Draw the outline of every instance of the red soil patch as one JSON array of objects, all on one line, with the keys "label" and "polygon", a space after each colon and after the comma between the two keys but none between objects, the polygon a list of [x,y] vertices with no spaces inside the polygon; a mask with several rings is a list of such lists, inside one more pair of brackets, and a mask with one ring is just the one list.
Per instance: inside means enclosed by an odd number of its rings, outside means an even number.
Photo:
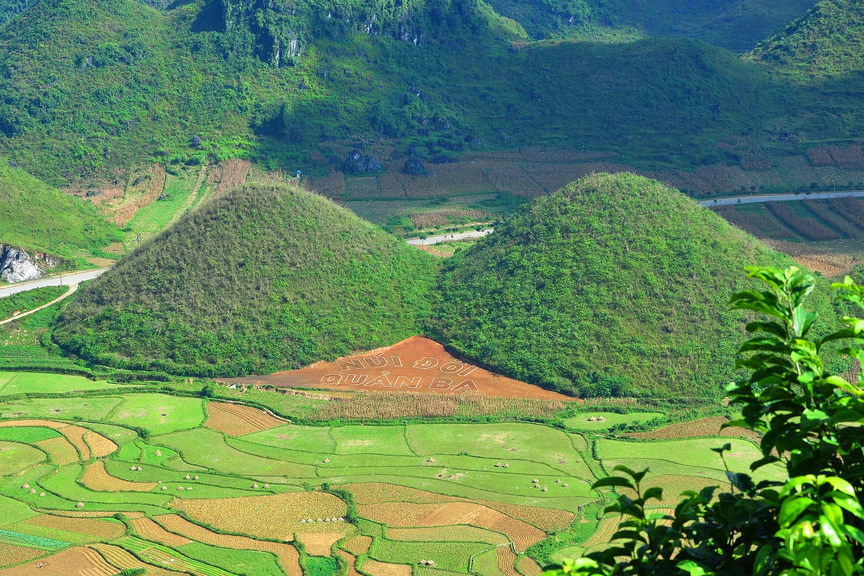
[{"label": "red soil patch", "polygon": [[228,379],[224,382],[287,388],[317,388],[343,390],[383,390],[405,392],[452,394],[475,392],[490,396],[550,400],[575,400],[570,397],[496,374],[454,358],[437,342],[421,336],[415,336],[391,346],[354,356],[344,357],[330,363],[319,362],[299,370],[278,372],[270,375]]}]

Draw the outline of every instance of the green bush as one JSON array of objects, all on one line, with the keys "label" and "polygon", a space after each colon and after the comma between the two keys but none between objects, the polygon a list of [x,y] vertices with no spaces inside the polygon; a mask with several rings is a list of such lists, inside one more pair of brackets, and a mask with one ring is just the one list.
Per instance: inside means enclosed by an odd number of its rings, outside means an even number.
[{"label": "green bush", "polygon": [[[749,269],[749,277],[762,281],[764,290],[745,290],[732,297],[733,308],[758,312],[762,317],[746,325],[752,336],[740,349],[739,367],[749,373],[748,380],[728,386],[728,401],[741,410],[741,418],[729,424],[760,433],[762,458],[750,465],[751,470],[780,464],[786,472],[786,480],[754,482],[748,474],[726,468],[731,490],[720,493],[716,487],[685,493],[672,515],[653,513],[647,507],[663,497],[660,488],[642,486],[646,471],[637,472],[618,465],[617,475],[595,482],[595,488],[613,487],[622,491],[606,512],[621,514],[622,521],[609,549],[569,562],[551,574],[580,576],[689,574],[695,576],[738,574],[800,576],[848,576],[864,573],[864,507],[860,504],[864,485],[864,437],[859,430],[864,421],[864,377],[854,384],[825,368],[826,344],[843,342],[842,352],[860,362],[864,361],[864,319],[844,317],[845,328],[818,339],[812,330],[819,316],[804,306],[816,286],[813,277],[794,268],[755,267]],[[840,298],[864,310],[864,289],[848,278],[843,284],[834,284]],[[730,448],[728,444],[715,450],[721,459]]]}]

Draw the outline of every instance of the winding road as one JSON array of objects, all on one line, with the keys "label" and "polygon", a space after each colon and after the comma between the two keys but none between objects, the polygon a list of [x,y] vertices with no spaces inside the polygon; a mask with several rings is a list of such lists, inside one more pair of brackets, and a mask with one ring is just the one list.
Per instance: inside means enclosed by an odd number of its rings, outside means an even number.
[{"label": "winding road", "polygon": [[85,281],[95,279],[110,268],[103,268],[71,273],[57,276],[53,276],[26,282],[17,283],[8,286],[0,287],[0,298],[7,297],[18,293],[49,286],[67,286],[76,285]]}]

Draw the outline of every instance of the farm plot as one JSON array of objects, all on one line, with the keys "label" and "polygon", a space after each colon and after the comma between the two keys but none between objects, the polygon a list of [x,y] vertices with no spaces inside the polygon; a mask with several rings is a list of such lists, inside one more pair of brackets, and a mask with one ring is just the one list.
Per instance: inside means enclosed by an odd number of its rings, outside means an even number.
[{"label": "farm plot", "polygon": [[700,419],[672,424],[647,432],[638,432],[627,435],[633,438],[651,440],[665,440],[700,437],[734,437],[746,439],[753,441],[758,441],[758,435],[754,432],[739,428],[721,428],[730,421],[724,417],[708,417]]},{"label": "farm plot", "polygon": [[46,452],[51,463],[60,466],[79,461],[79,455],[74,446],[64,437],[58,435],[57,437],[39,441],[34,443],[35,446]]},{"label": "farm plot", "polygon": [[147,483],[143,482],[132,482],[120,479],[111,475],[107,472],[103,461],[95,461],[87,466],[81,478],[81,483],[86,487],[94,491],[115,492],[149,492],[155,489],[158,485],[154,482]]},{"label": "farm plot", "polygon": [[[610,468],[618,464],[624,464],[634,469],[647,466],[656,474],[665,474],[712,477],[725,481],[725,471],[721,458],[710,450],[729,442],[733,449],[724,455],[731,470],[749,470],[749,464],[759,459],[759,451],[753,443],[735,438],[698,438],[691,439],[635,443],[622,440],[600,439],[597,444],[597,456]],[[753,475],[757,480],[778,477],[778,470],[763,467]]]},{"label": "farm plot", "polygon": [[118,571],[112,566],[96,551],[85,547],[74,547],[44,558],[39,561],[31,561],[21,565],[3,570],[3,576],[68,576],[72,575],[91,576],[114,576]]},{"label": "farm plot", "polygon": [[581,412],[575,416],[565,419],[563,424],[570,430],[589,431],[606,430],[621,425],[625,426],[642,424],[656,420],[660,420],[666,417],[663,414],[654,412],[636,412],[624,414],[620,414],[612,412]]},{"label": "farm plot", "polygon": [[9,544],[4,543],[0,548],[0,568],[11,566],[37,558],[46,554],[44,550]]},{"label": "farm plot", "polygon": [[10,442],[0,441],[0,476],[11,475],[16,474],[37,464],[46,460],[46,455],[39,450],[29,445]]},{"label": "farm plot", "polygon": [[218,402],[208,402],[207,407],[208,418],[205,425],[211,429],[232,436],[238,436],[270,429],[285,424],[282,420],[275,418],[258,409],[242,405]]},{"label": "farm plot", "polygon": [[68,397],[64,398],[31,398],[5,402],[0,405],[0,419],[56,419],[67,420],[100,421],[104,419],[110,411],[122,402],[122,397]]},{"label": "farm plot", "polygon": [[293,546],[287,544],[261,541],[242,536],[220,534],[193,523],[177,515],[162,515],[155,518],[158,523],[172,532],[202,543],[226,548],[245,549],[272,553],[278,557],[282,567],[289,576],[301,576],[302,572],[299,563],[299,554]]},{"label": "farm plot", "polygon": [[[176,499],[170,504],[194,520],[224,532],[248,534],[253,537],[289,541],[293,539],[293,534],[297,532],[322,532],[333,531],[333,518],[343,518],[347,512],[347,505],[337,497],[321,492],[298,492],[265,496],[221,499],[183,500]],[[273,515],[273,510],[280,510],[278,515]],[[332,522],[324,522],[329,517]],[[346,531],[351,527],[347,524]]]},{"label": "farm plot", "polygon": [[415,452],[422,455],[441,454],[462,454],[493,459],[502,463],[519,460],[545,464],[569,476],[590,479],[593,475],[585,463],[583,455],[576,451],[566,433],[544,426],[528,424],[509,423],[505,424],[455,424],[442,427],[432,424],[409,425],[406,432],[409,444]]},{"label": "farm plot", "polygon": [[394,527],[422,527],[467,525],[505,534],[518,550],[523,550],[544,538],[546,533],[533,526],[484,506],[466,502],[439,504],[419,504],[397,503],[362,505],[357,508],[361,516]]},{"label": "farm plot", "polygon": [[438,569],[448,570],[468,574],[471,557],[487,549],[489,545],[483,543],[469,542],[432,542],[399,541],[383,539],[370,552],[370,557],[383,562],[415,566],[420,564],[422,560],[434,562],[434,566]]},{"label": "farm plot", "polygon": [[[311,478],[315,476],[315,469],[311,466],[284,461],[279,461],[243,452],[228,445],[222,435],[205,428],[196,429],[160,436],[158,441],[181,454],[186,462],[224,473],[245,475],[254,472],[256,477],[277,476],[286,476],[296,478]],[[201,446],[206,446],[207,450],[201,450]]]},{"label": "farm plot", "polygon": [[35,536],[62,540],[74,544],[80,544],[111,540],[125,534],[126,528],[121,522],[111,519],[102,519],[67,517],[49,514],[42,514],[11,526],[10,529]]},{"label": "farm plot", "polygon": [[204,422],[205,415],[201,399],[172,396],[159,394],[131,394],[123,396],[123,403],[108,416],[107,420],[116,424],[143,428],[153,435],[163,434],[196,428]]},{"label": "farm plot", "polygon": [[363,572],[372,576],[412,576],[412,571],[411,566],[403,564],[394,564],[381,562],[371,559],[365,559],[360,567]]},{"label": "farm plot", "polygon": [[98,552],[106,561],[119,570],[134,570],[145,569],[148,576],[179,576],[181,573],[160,568],[145,563],[141,561],[126,550],[118,546],[107,544],[95,544],[90,547]]},{"label": "farm plot", "polygon": [[308,427],[286,424],[269,430],[242,436],[243,440],[263,445],[305,452],[332,454],[336,452],[336,442],[330,435],[329,429],[325,427]]},{"label": "farm plot", "polygon": [[58,394],[97,390],[108,390],[121,389],[122,385],[88,379],[81,376],[27,372],[0,372],[0,382],[6,379],[6,384],[0,387],[0,396],[9,396],[21,394]]},{"label": "farm plot", "polygon": [[415,455],[407,445],[404,426],[347,426],[331,428],[331,435],[336,443],[336,454],[362,454]]}]

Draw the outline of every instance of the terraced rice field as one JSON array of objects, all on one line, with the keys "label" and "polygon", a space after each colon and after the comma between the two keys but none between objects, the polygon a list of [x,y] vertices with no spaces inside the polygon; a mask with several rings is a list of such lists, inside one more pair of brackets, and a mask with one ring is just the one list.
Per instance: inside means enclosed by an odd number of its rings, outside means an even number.
[{"label": "terraced rice field", "polygon": [[[102,390],[98,396],[13,400],[0,403],[0,576],[48,574],[116,575],[122,570],[144,568],[151,575],[256,576],[357,576],[539,575],[539,565],[527,555],[550,534],[578,525],[593,526],[598,522],[585,508],[596,510],[609,495],[590,490],[596,475],[618,463],[648,467],[669,497],[656,505],[667,508],[678,491],[724,482],[723,465],[710,448],[728,440],[734,444],[729,463],[741,468],[756,452],[749,439],[704,437],[686,438],[679,424],[657,430],[653,441],[591,436],[608,433],[609,425],[658,418],[659,414],[620,415],[604,412],[607,425],[579,431],[588,413],[578,415],[568,430],[530,423],[419,423],[380,425],[303,426],[283,421],[251,407],[155,393],[118,394]],[[600,546],[615,525],[604,519],[597,534],[579,547]],[[719,422],[708,420],[691,424],[696,432],[713,432]]]}]

